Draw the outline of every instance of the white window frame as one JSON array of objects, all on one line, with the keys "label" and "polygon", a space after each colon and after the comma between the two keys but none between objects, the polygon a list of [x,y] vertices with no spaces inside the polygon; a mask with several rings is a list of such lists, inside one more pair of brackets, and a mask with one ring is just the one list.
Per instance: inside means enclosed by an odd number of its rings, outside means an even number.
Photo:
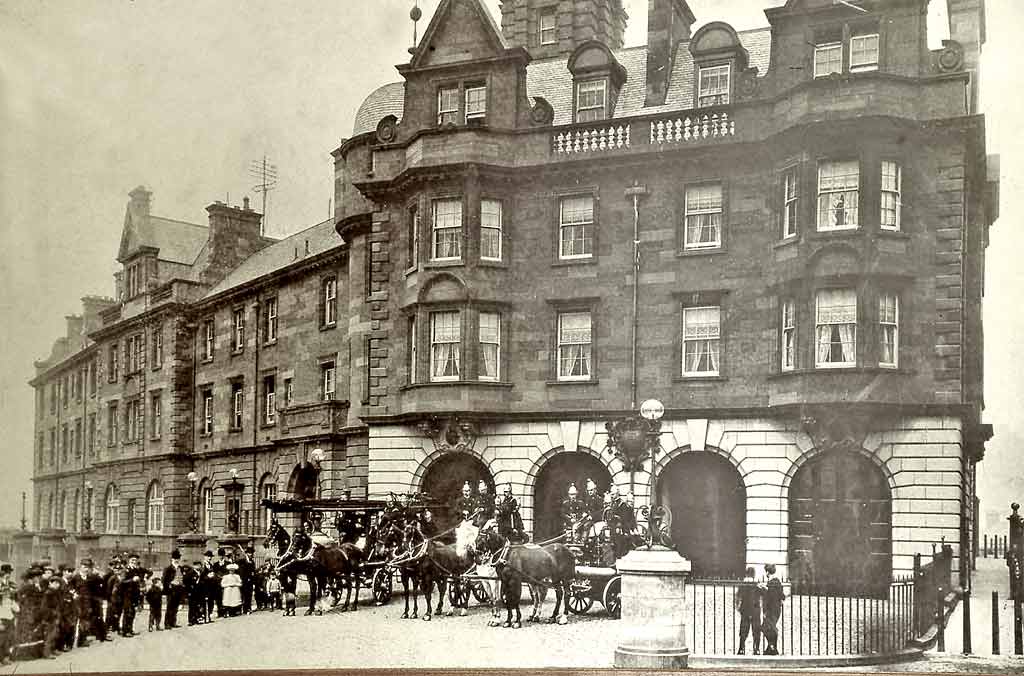
[{"label": "white window frame", "polygon": [[[815,44],[813,64],[815,78],[828,76],[834,73],[843,73],[843,42],[837,41]],[[834,70],[822,70],[825,65],[835,62],[834,52],[838,52],[838,68]]]},{"label": "white window frame", "polygon": [[421,216],[420,209],[418,204],[412,204],[409,209],[409,217],[410,221],[409,226],[410,231],[408,235],[410,239],[409,244],[408,255],[409,259],[408,264],[408,269],[413,269],[418,266],[419,258],[420,238]]},{"label": "white window frame", "polygon": [[[879,366],[886,368],[899,368],[899,296],[894,293],[880,293],[879,300],[878,318],[879,324]],[[884,351],[883,346],[886,340],[886,336],[891,333],[891,342],[892,358],[889,362],[883,360]]]},{"label": "white window frame", "polygon": [[[815,296],[815,366],[820,369],[853,368],[857,363],[857,344],[858,314],[856,290],[848,288],[840,289],[819,289]],[[845,360],[841,361],[832,361],[824,357],[830,357],[832,352],[831,346],[837,341],[832,340],[831,327],[852,326],[852,340],[843,342],[841,335],[839,339]],[[835,304],[822,307],[822,298],[831,294],[837,298],[841,295],[846,295],[852,298],[852,304],[848,302],[844,305]],[[823,342],[823,331],[824,327],[829,327],[829,341]],[[848,347],[850,355],[846,354]],[[837,332],[842,330],[836,327]]]},{"label": "white window frame", "polygon": [[204,485],[201,492],[202,508],[203,513],[201,526],[203,534],[213,534],[212,519],[214,504],[214,488],[210,485]]},{"label": "white window frame", "polygon": [[163,534],[164,518],[164,494],[162,486],[159,482],[153,481],[147,491],[147,534]]},{"label": "white window frame", "polygon": [[231,430],[241,430],[243,424],[244,402],[244,384],[240,382],[232,383],[232,411]]},{"label": "white window frame", "polygon": [[324,303],[322,321],[322,326],[334,326],[337,321],[337,277],[328,277],[323,280],[322,289]]},{"label": "white window frame", "polygon": [[783,206],[782,213],[782,238],[788,238],[795,237],[798,233],[797,228],[799,221],[799,173],[798,168],[794,166],[786,169],[783,174],[782,187]]},{"label": "white window frame", "polygon": [[150,399],[151,417],[151,438],[158,439],[162,437],[162,397],[161,393],[151,393]]},{"label": "white window frame", "polygon": [[[495,261],[501,261],[503,253],[502,249],[503,229],[503,205],[501,200],[490,198],[482,198],[480,202],[480,224],[481,228],[480,243],[480,260]],[[484,255],[485,248],[484,244],[489,237],[496,237],[496,255]]]},{"label": "white window frame", "polygon": [[[546,45],[557,44],[558,39],[557,32],[557,14],[554,7],[546,7],[539,10],[538,15],[538,40],[541,45]],[[545,40],[545,33],[550,33],[550,38]]]},{"label": "white window frame", "polygon": [[[556,330],[556,355],[557,381],[588,381],[594,379],[593,313],[588,310],[563,312],[558,314]],[[586,317],[586,327],[581,326],[565,328],[566,320]],[[578,360],[582,364],[586,373],[572,373],[573,367]],[[575,350],[579,353],[574,355]]]},{"label": "white window frame", "polygon": [[118,489],[114,484],[110,484],[105,495],[105,515],[106,521],[104,525],[106,534],[116,534],[120,532],[120,521],[119,517],[120,503],[120,497]]},{"label": "white window frame", "polygon": [[[595,214],[596,200],[592,194],[564,196],[559,201],[559,259],[567,260],[592,258],[594,254]],[[581,208],[570,208],[567,215],[567,207],[578,203],[582,204]],[[571,236],[567,238],[566,234],[574,235],[578,232],[582,233],[582,237]],[[582,251],[576,253],[576,242],[580,242],[579,247]],[[589,202],[589,219],[587,215],[586,202]],[[572,245],[567,247],[567,242]],[[567,254],[567,249],[572,252]]]},{"label": "white window frame", "polygon": [[[430,382],[457,381],[461,379],[463,368],[461,341],[462,337],[461,324],[462,317],[460,311],[456,310],[430,312]],[[454,363],[455,374],[447,373],[442,368]],[[442,360],[442,351],[452,350],[449,355]]]},{"label": "white window frame", "polygon": [[[850,73],[874,71],[879,69],[880,51],[880,36],[878,32],[855,35],[851,35],[849,43],[850,45]],[[868,43],[874,40],[873,59],[871,59],[872,53],[871,49],[866,49],[862,50],[862,55],[866,55],[870,58],[860,60],[856,60],[858,49],[858,45],[862,43]]]},{"label": "white window frame", "polygon": [[272,297],[265,300],[265,317],[264,319],[265,343],[271,343],[277,341],[278,329],[278,301],[277,297]]},{"label": "white window frame", "polygon": [[[857,229],[859,225],[860,173],[860,164],[858,160],[824,160],[818,163],[817,182],[816,226],[818,231],[825,232]],[[832,224],[831,222],[838,210],[835,203],[830,201],[837,195],[842,195],[844,224]],[[823,211],[824,200],[829,200],[828,205]],[[849,182],[849,177],[853,177],[853,184]],[[852,200],[852,207],[847,203]],[[840,181],[845,177],[847,181]]]},{"label": "white window frame", "polygon": [[232,312],[233,332],[233,351],[238,352],[243,350],[245,346],[245,308],[237,308]]},{"label": "white window frame", "polygon": [[[722,234],[724,215],[724,189],[721,183],[690,185],[685,189],[684,204],[684,250],[695,250],[719,248],[722,244]],[[702,231],[706,226],[701,222],[705,217],[711,220],[710,230],[714,235],[714,239],[706,241],[691,241],[691,227],[698,228]],[[714,222],[714,215],[718,215],[718,223]],[[717,203],[715,195],[717,191]]]},{"label": "white window frame", "polygon": [[210,388],[202,392],[203,410],[203,434],[207,435],[212,434],[214,427],[213,415],[214,399],[213,392]]},{"label": "white window frame", "polygon": [[[730,93],[731,81],[731,64],[726,63],[710,66],[703,66],[698,69],[698,90],[697,107],[700,108],[721,105],[728,105],[731,101]],[[722,81],[722,72],[725,74],[723,88]]]},{"label": "white window frame", "polygon": [[[462,199],[457,197],[447,197],[432,200],[431,211],[431,260],[442,262],[460,261],[462,257],[462,234],[463,220],[462,216],[463,206]],[[439,253],[450,253],[450,251],[442,251],[441,246],[443,242],[441,234],[455,236],[450,242],[456,254],[443,256]],[[451,207],[451,211],[446,210]]]},{"label": "white window frame", "polygon": [[322,400],[327,401],[334,400],[336,393],[336,362],[330,361],[321,364],[321,394]]},{"label": "white window frame", "polygon": [[[682,321],[683,327],[681,372],[684,377],[710,377],[719,376],[721,372],[721,308],[717,305],[684,307]],[[707,351],[709,367],[704,369],[688,367],[687,358],[689,353],[688,344],[703,344]],[[714,322],[697,323],[696,319],[702,313],[714,317]],[[697,366],[704,361],[704,357],[698,356]]]},{"label": "white window frame", "polygon": [[[882,160],[880,171],[880,229],[897,232],[901,230],[902,192],[902,168],[899,163],[889,160]],[[887,212],[892,214],[892,218],[887,218]]]},{"label": "white window frame", "polygon": [[437,122],[438,126],[457,123],[459,114],[459,103],[460,99],[458,86],[446,86],[438,89],[437,100]]},{"label": "white window frame", "polygon": [[[500,380],[501,368],[501,315],[497,312],[482,312],[478,313],[478,329],[479,351],[480,358],[478,379],[495,382]],[[486,361],[485,355],[489,349],[494,351],[494,373],[489,375],[483,374]],[[490,322],[493,318],[493,326],[485,326],[485,321]]]},{"label": "white window frame", "polygon": [[409,317],[409,383],[413,384],[417,382],[418,357],[418,325],[416,316]]},{"label": "white window frame", "polygon": [[797,346],[796,317],[796,303],[792,298],[786,298],[781,305],[781,323],[780,370],[785,371],[793,371],[796,367]]},{"label": "white window frame", "polygon": [[[607,104],[608,96],[608,90],[607,79],[596,79],[584,80],[576,83],[576,101],[575,122],[580,123],[591,122],[603,120],[608,118]],[[600,94],[598,102],[596,94]]]},{"label": "white window frame", "polygon": [[272,375],[264,376],[264,404],[265,414],[264,423],[268,425],[272,425],[276,423],[276,377]]},{"label": "white window frame", "polygon": [[[487,85],[483,83],[467,86],[464,91],[465,113],[465,119],[467,123],[471,120],[476,119],[485,119],[487,114]],[[483,98],[476,98],[480,94]]]},{"label": "white window frame", "polygon": [[214,355],[215,343],[215,325],[213,320],[206,320],[204,323],[204,349],[203,360],[212,360]]}]

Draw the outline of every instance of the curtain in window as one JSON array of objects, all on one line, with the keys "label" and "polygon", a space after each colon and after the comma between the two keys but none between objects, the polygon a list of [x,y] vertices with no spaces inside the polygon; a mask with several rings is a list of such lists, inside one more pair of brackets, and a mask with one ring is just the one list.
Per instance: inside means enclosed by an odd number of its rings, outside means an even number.
[{"label": "curtain in window", "polygon": [[590,377],[591,371],[591,318],[589,313],[573,313],[561,315],[559,325],[559,358],[560,366],[559,375],[563,377],[586,378]]},{"label": "curtain in window", "polygon": [[819,364],[835,363],[840,364],[853,364],[856,360],[856,294],[851,290],[847,289],[819,290],[817,298],[817,308],[816,337],[817,341],[816,360]]},{"label": "curtain in window", "polygon": [[461,339],[458,312],[439,312],[432,315],[432,378],[458,378],[460,374],[460,343]]},{"label": "curtain in window", "polygon": [[715,374],[719,370],[720,324],[720,309],[716,307],[703,307],[701,308],[685,308],[683,317],[684,327],[684,373],[704,373]]}]

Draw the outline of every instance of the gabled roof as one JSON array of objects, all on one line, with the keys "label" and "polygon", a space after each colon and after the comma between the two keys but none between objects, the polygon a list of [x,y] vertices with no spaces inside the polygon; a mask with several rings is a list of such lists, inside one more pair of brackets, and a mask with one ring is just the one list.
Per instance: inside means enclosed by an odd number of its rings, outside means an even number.
[{"label": "gabled roof", "polygon": [[124,260],[142,248],[158,248],[157,259],[165,261],[189,265],[195,261],[198,254],[207,241],[209,232],[206,226],[149,215],[133,215],[130,209],[126,211],[125,222],[117,260]]},{"label": "gabled roof", "polygon": [[[426,65],[431,65],[437,53],[432,46],[438,34],[444,35],[448,31],[452,31],[461,36],[474,34],[474,30],[481,30],[481,35],[491,46],[493,50],[504,52],[509,47],[489,10],[483,4],[481,0],[442,0],[434,13],[411,59],[409,66],[414,69]],[[465,21],[449,26],[453,6],[457,3],[463,3],[468,6],[471,16],[477,17],[480,26],[476,27]]]},{"label": "gabled roof", "polygon": [[335,230],[333,218],[272,243],[248,257],[239,265],[230,272],[205,295],[204,299],[213,297],[262,277],[281,270],[310,257],[341,247],[344,243]]},{"label": "gabled roof", "polygon": [[[686,110],[694,107],[694,64],[689,49],[689,41],[681,41],[676,47],[675,61],[669,82],[665,104],[654,107],[645,107],[647,46],[638,46],[612,51],[616,59],[626,70],[627,78],[618,99],[612,117],[619,118],[677,110]],[[554,108],[553,125],[571,124],[573,120],[572,102],[573,98],[572,77],[564,57],[534,61],[527,65],[527,92],[530,97],[544,97]],[[402,118],[405,90],[402,82],[382,86],[367,97],[356,116],[353,135],[373,131],[381,118],[390,114]],[[758,67],[758,75],[764,77],[770,65],[771,31],[769,27],[736,32],[740,42],[749,54],[749,67]]]}]

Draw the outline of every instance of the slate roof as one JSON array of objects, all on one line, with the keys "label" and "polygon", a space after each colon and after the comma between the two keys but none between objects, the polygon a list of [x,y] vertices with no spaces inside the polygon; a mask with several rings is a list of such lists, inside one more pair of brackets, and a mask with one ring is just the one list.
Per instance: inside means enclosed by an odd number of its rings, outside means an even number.
[{"label": "slate roof", "polygon": [[[681,41],[676,48],[676,56],[664,106],[645,107],[647,46],[623,48],[612,53],[626,70],[627,76],[612,116],[618,118],[675,110],[686,110],[694,107],[693,94],[694,67],[688,41]],[[527,67],[527,92],[530,97],[540,96],[546,99],[554,109],[554,125],[570,124],[573,118],[572,103],[572,76],[568,69],[565,56],[551,59],[533,61]],[[352,135],[373,131],[382,117],[391,113],[401,120],[404,103],[404,83],[398,82],[382,86],[368,96],[357,111]],[[764,77],[770,65],[771,34],[769,27],[736,32],[740,41],[749,53],[749,66],[758,68],[758,75]]]},{"label": "slate roof", "polygon": [[238,286],[283,269],[306,258],[340,247],[344,243],[335,230],[333,219],[329,219],[271,244],[258,251],[247,258],[209,291],[203,298],[210,298]]},{"label": "slate roof", "polygon": [[150,215],[146,226],[147,232],[138,234],[141,246],[152,246],[158,248],[158,259],[171,262],[191,265],[196,259],[200,251],[208,239],[209,229],[205,226]]}]

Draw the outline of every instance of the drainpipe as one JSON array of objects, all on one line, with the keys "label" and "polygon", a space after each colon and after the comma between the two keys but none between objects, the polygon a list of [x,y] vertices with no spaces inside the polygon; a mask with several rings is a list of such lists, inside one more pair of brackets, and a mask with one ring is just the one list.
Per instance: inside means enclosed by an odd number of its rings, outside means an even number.
[{"label": "drainpipe", "polygon": [[625,197],[632,198],[633,206],[633,278],[632,301],[631,350],[631,400],[630,411],[637,411],[637,402],[638,380],[637,376],[638,368],[638,295],[640,268],[639,211],[639,198],[647,194],[646,186],[639,185],[635,180],[634,185],[625,191]]}]

